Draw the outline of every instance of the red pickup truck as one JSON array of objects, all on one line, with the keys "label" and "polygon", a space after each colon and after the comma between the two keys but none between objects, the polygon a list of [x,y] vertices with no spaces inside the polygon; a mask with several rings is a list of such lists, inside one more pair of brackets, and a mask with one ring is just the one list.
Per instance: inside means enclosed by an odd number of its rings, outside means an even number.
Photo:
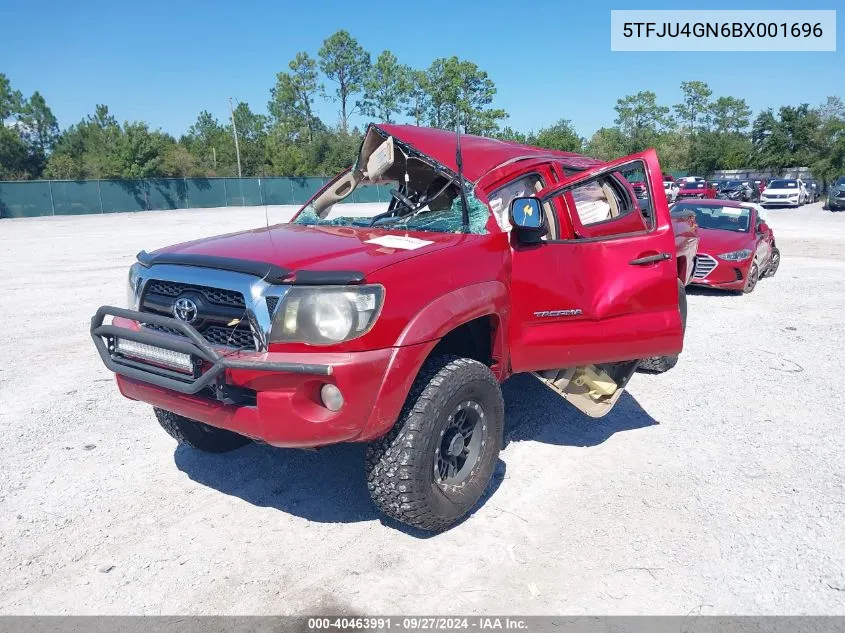
[{"label": "red pickup truck", "polygon": [[[424,530],[441,530],[456,522],[475,505],[489,482],[503,441],[505,411],[499,384],[514,373],[529,372],[588,416],[600,417],[611,411],[642,359],[677,356],[682,351],[686,310],[684,287],[693,261],[687,221],[670,217],[654,150],[605,163],[579,155],[464,135],[458,152],[455,133],[402,125],[370,125],[355,164],[324,187],[288,223],[140,253],[128,276],[128,309],[102,306],[91,320],[91,335],[106,366],[115,373],[123,396],[152,404],[162,426],[179,442],[204,451],[230,451],[254,439],[279,447],[314,447],[338,442],[367,441],[366,476],[374,503],[389,516]],[[377,214],[344,215],[357,205],[339,204],[358,187],[391,184],[391,202]],[[646,198],[638,198],[630,182],[645,174]]]}]

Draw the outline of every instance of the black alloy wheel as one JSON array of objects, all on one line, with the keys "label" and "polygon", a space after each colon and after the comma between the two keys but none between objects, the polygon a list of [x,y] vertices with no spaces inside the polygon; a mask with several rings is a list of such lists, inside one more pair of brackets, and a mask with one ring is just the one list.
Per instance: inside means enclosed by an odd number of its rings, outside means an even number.
[{"label": "black alloy wheel", "polygon": [[441,486],[460,486],[466,481],[477,465],[487,438],[487,427],[484,410],[478,402],[468,400],[460,403],[449,416],[447,423],[440,435],[440,444],[435,453],[435,482]]}]

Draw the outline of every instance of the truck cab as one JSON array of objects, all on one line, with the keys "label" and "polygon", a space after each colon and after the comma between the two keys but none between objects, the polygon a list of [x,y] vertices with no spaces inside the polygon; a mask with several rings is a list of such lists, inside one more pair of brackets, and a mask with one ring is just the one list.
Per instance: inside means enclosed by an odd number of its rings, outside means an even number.
[{"label": "truck cab", "polygon": [[[656,153],[650,150],[607,163],[583,156],[439,130],[387,124],[368,126],[355,164],[328,183],[288,223],[186,243],[139,255],[129,274],[128,308],[102,306],[92,319],[91,337],[124,396],[152,404],[161,425],[181,443],[200,450],[226,451],[253,440],[284,447],[313,447],[340,442],[367,442],[366,471],[372,500],[387,515],[421,529],[441,530],[455,523],[473,507],[487,486],[503,443],[504,407],[499,384],[515,373],[529,373],[587,415],[598,418],[611,410],[641,362],[656,358],[675,358],[682,351],[686,306],[684,288],[692,256],[679,254]],[[355,190],[373,185],[389,185],[391,200],[380,209],[361,214],[345,202]],[[635,193],[634,181],[647,189],[645,198]]]}]

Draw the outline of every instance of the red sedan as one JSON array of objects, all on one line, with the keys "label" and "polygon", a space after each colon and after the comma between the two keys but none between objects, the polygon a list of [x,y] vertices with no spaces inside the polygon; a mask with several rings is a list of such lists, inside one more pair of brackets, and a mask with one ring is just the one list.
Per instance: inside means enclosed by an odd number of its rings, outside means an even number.
[{"label": "red sedan", "polygon": [[717,190],[714,183],[703,181],[685,181],[680,183],[680,188],[677,197],[678,200],[687,199],[712,199],[716,198]]},{"label": "red sedan", "polygon": [[780,256],[773,233],[761,216],[757,205],[727,200],[698,199],[681,201],[674,205],[673,210],[687,209],[695,213],[700,238],[691,284],[701,285],[728,290],[738,290],[748,294],[753,291],[760,277],[773,276],[779,266]]}]

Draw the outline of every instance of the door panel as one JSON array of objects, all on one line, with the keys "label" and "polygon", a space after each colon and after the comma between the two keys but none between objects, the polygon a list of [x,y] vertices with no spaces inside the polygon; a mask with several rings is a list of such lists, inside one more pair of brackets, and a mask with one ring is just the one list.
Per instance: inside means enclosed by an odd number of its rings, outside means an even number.
[{"label": "door panel", "polygon": [[758,226],[762,221],[755,209],[752,213],[752,222],[750,226],[753,227],[756,245],[755,260],[760,269],[767,263],[770,256],[771,244],[769,234],[763,234],[758,231]]},{"label": "door panel", "polygon": [[[677,270],[674,236],[662,186],[662,175],[653,150],[578,174],[538,194],[543,200],[559,196],[575,186],[589,185],[592,180],[613,173],[635,161],[640,161],[648,182],[650,211],[656,224],[651,231],[626,232],[630,218],[619,216],[618,232],[598,237],[551,241],[536,245],[521,245],[511,235],[512,257],[513,320],[510,331],[512,369],[516,372],[538,370],[673,354],[681,352],[683,336],[678,305]],[[575,229],[582,226],[571,206],[567,205]],[[611,227],[617,220],[609,219],[603,226]],[[631,263],[648,257],[646,262]]]}]

